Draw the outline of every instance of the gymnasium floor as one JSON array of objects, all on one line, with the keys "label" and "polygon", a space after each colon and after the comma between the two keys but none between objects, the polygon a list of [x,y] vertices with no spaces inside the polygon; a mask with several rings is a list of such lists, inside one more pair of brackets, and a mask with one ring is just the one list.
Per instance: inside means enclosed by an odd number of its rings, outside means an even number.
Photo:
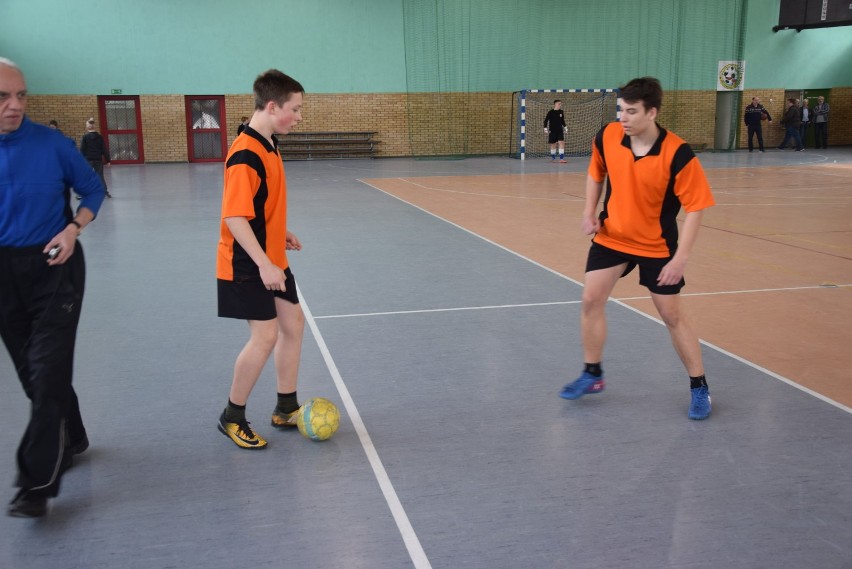
[{"label": "gymnasium floor", "polygon": [[[499,158],[435,161],[399,159],[286,163],[290,193],[290,225],[305,247],[289,256],[308,316],[299,397],[325,396],[339,404],[341,430],[327,443],[311,443],[295,432],[276,432],[268,423],[274,400],[273,370],[267,369],[249,402],[248,417],[271,445],[263,452],[241,451],[216,431],[215,422],[226,401],[233,360],[247,337],[245,323],[216,318],[214,257],[221,189],[222,164],[117,166],[108,173],[112,198],[82,238],[88,261],[88,283],[78,341],[75,381],[92,445],[69,472],[47,518],[33,521],[0,516],[0,568],[427,568],[807,568],[852,568],[852,387],[849,376],[852,305],[852,148],[825,151],[700,154],[717,196],[688,267],[685,303],[702,338],[715,411],[707,422],[686,419],[689,394],[684,372],[635,275],[620,283],[608,308],[610,333],[605,360],[608,382],[605,393],[569,403],[556,396],[562,385],[577,376],[581,360],[578,320],[583,261],[589,240],[578,231],[586,158],[564,165]],[[13,495],[14,453],[29,410],[6,352],[0,357],[1,475]]]}]

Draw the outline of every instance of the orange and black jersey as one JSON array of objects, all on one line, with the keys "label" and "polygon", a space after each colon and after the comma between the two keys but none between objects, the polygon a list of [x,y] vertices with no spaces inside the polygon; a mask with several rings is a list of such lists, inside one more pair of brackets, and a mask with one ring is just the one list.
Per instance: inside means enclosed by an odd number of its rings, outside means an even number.
[{"label": "orange and black jersey", "polygon": [[259,268],[234,238],[224,220],[229,217],[243,217],[247,218],[257,240],[271,261],[284,270],[288,267],[286,252],[286,181],[282,161],[277,149],[277,139],[273,136],[273,145],[253,129],[247,126],[243,133],[236,138],[229,151],[225,166],[220,235],[217,256],[217,279],[232,281],[250,277],[259,277]]},{"label": "orange and black jersey", "polygon": [[626,135],[621,124],[615,121],[599,131],[594,140],[588,173],[595,181],[602,182],[606,178],[605,196],[600,217],[601,226],[593,241],[601,245],[628,254],[656,258],[672,256],[677,248],[678,235],[677,216],[682,206],[688,212],[698,211],[711,206],[715,203],[703,169],[688,144],[678,136],[660,127],[659,137],[646,155],[639,157],[633,154],[630,137]]}]

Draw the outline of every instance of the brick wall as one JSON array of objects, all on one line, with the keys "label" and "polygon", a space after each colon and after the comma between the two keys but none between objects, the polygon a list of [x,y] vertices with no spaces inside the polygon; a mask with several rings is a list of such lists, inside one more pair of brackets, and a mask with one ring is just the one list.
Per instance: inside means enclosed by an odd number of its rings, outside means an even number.
[{"label": "brick wall", "polygon": [[181,95],[144,95],[139,97],[143,129],[143,143],[145,162],[184,162],[188,161],[185,97]]},{"label": "brick wall", "polygon": [[[420,155],[485,154],[508,154],[511,127],[516,118],[512,113],[512,94],[500,92],[454,93],[306,94],[303,110],[303,121],[295,131],[375,131],[379,157]],[[183,162],[188,160],[184,95],[142,95],[140,100],[145,158],[147,162]],[[714,147],[716,91],[678,91],[666,93],[659,121],[692,144],[710,149]],[[86,118],[97,117],[97,96],[56,96],[30,95],[28,114],[31,119],[45,124],[52,119],[58,120],[63,131],[78,142],[85,130]],[[831,89],[830,145],[852,145],[852,86]],[[742,93],[746,103],[754,96],[759,96],[776,121],[763,130],[767,147],[779,144],[784,135],[779,120],[783,112],[784,90],[750,90]],[[251,94],[225,95],[227,144],[234,140],[241,116],[251,116],[254,105]],[[745,125],[738,119],[738,147],[747,147]]]},{"label": "brick wall", "polygon": [[829,146],[836,145],[845,145],[852,144],[852,87],[845,87],[841,88],[832,88],[830,96],[830,107],[828,140]]},{"label": "brick wall", "polygon": [[713,148],[715,143],[716,91],[669,91],[664,93],[663,103],[658,118],[660,125],[672,131],[697,148]]},{"label": "brick wall", "polygon": [[99,122],[97,102],[97,97],[93,95],[79,96],[47,96],[29,95],[28,100],[28,117],[35,122],[46,124],[51,120],[57,120],[63,133],[72,138],[78,146],[82,136],[86,131],[86,122],[90,117]]}]

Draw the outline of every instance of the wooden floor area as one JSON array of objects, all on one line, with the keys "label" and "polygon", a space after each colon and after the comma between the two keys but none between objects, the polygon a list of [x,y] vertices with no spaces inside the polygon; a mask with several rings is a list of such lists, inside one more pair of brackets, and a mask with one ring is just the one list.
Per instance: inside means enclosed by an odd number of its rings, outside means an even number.
[{"label": "wooden floor area", "polygon": [[[852,164],[821,163],[806,165],[706,169],[718,204],[706,212],[700,237],[687,269],[684,302],[695,327],[703,340],[846,407],[852,407],[852,384],[850,380],[852,303]],[[441,217],[581,283],[589,239],[578,227],[583,207],[585,171],[555,170],[551,173],[368,179],[368,184]],[[638,310],[657,316],[646,289],[638,285],[638,277],[631,275],[617,285],[613,298]]]}]

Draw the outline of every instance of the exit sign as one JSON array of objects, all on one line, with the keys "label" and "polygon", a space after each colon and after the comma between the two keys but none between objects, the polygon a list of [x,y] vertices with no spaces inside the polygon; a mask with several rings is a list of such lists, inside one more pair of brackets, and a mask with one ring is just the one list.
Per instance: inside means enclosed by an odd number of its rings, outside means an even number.
[{"label": "exit sign", "polygon": [[111,94],[115,95],[119,95],[122,94],[122,89],[111,89]]}]

